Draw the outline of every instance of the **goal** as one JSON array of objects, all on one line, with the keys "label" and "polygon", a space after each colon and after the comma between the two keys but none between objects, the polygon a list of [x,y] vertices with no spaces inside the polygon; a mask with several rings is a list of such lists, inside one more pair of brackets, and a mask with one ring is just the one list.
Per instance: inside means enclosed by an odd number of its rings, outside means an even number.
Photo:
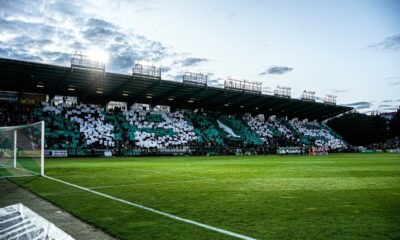
[{"label": "goal", "polygon": [[45,126],[44,121],[41,122],[25,125],[5,127],[0,127],[0,178],[30,176],[44,176],[44,145],[45,141],[44,138]]}]

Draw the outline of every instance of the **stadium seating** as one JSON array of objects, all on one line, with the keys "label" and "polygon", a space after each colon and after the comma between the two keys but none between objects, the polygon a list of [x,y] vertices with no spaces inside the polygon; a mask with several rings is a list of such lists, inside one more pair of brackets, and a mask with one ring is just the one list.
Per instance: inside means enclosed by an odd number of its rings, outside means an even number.
[{"label": "stadium seating", "polygon": [[[42,112],[46,114],[44,120],[50,124],[54,122],[53,132],[48,134],[57,138],[61,136],[67,137],[71,136],[76,141],[77,134],[81,133],[84,137],[84,142],[87,146],[95,144],[101,147],[114,147],[115,145],[113,131],[113,125],[104,122],[104,109],[96,105],[81,104],[77,105],[69,106],[63,103],[56,106],[52,106],[44,102]],[[76,126],[80,126],[78,132]],[[74,141],[74,145],[79,142]],[[72,123],[76,123],[78,125],[70,124]],[[67,147],[62,146],[64,150]]]},{"label": "stadium seating", "polygon": [[217,121],[219,125],[220,126],[224,126],[225,132],[229,131],[230,128],[234,135],[234,138],[238,139],[242,141],[246,144],[260,145],[264,143],[263,142],[259,136],[249,130],[248,126],[247,126],[240,120],[231,115],[222,115]]},{"label": "stadium seating", "polygon": [[298,132],[301,137],[302,142],[307,143],[307,144],[312,143],[318,147],[327,147],[334,150],[346,147],[346,143],[341,139],[332,134],[333,131],[326,126],[320,124],[316,122],[299,121],[296,119],[289,121],[289,122],[294,129]]},{"label": "stadium seating", "polygon": [[223,138],[217,128],[214,124],[213,122],[213,118],[203,113],[188,113],[186,116],[188,120],[188,121],[194,128],[194,130],[196,134],[198,143],[201,145],[206,146],[222,146],[224,143]]},{"label": "stadium seating", "polygon": [[343,140],[328,127],[326,125],[315,122],[308,123],[307,121],[299,121],[295,119],[288,121],[284,119],[276,120],[278,119],[271,118],[267,120],[263,120],[261,116],[255,117],[247,117],[247,122],[251,130],[256,132],[261,137],[265,144],[272,144],[277,138],[286,139],[286,146],[305,145],[314,145],[318,147],[327,147],[332,150],[343,149],[348,145]]},{"label": "stadium seating", "polygon": [[[136,141],[136,146],[146,148],[163,148],[177,146],[184,146],[197,139],[194,129],[184,118],[183,114],[179,112],[161,112],[145,111],[131,107],[131,110],[123,112],[121,113],[126,117],[126,121],[129,123],[128,130],[129,139]],[[126,124],[124,124],[125,128]]]},{"label": "stadium seating", "polygon": [[3,126],[12,121],[10,117],[14,110],[17,114],[18,122],[24,121],[27,123],[42,120],[46,121],[46,149],[53,150],[66,149],[84,153],[91,149],[121,149],[125,151],[133,151],[131,155],[139,154],[141,149],[196,148],[239,148],[245,147],[259,148],[272,147],[272,148],[313,146],[337,150],[346,148],[347,144],[331,129],[325,125],[315,122],[300,121],[296,119],[289,120],[282,118],[270,117],[266,119],[262,116],[251,116],[247,114],[243,116],[226,115],[222,114],[201,112],[186,112],[182,111],[172,112],[145,110],[131,106],[129,110],[122,111],[118,108],[106,110],[102,106],[90,104],[55,104],[51,102],[46,102],[42,104],[37,104],[33,107],[23,107],[17,104],[3,104],[1,119]]},{"label": "stadium seating", "polygon": [[280,142],[284,145],[297,145],[298,140],[293,134],[291,130],[284,124],[284,120],[279,120],[273,117],[266,120],[262,118],[264,117],[259,116],[253,117],[249,116],[244,118],[251,130],[258,134],[262,140],[266,144],[273,144],[277,139],[281,140]]}]

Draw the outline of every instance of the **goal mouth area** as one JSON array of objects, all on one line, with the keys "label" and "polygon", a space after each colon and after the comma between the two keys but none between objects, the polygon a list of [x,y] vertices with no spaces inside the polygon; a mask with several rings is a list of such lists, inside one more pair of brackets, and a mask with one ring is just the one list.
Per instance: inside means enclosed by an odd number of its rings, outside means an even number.
[{"label": "goal mouth area", "polygon": [[0,127],[0,178],[14,177],[37,176],[44,175],[44,121],[37,123],[15,126]]},{"label": "goal mouth area", "polygon": [[13,167],[13,159],[11,159],[7,161],[0,161],[0,178],[24,177],[40,176],[40,166],[37,162],[39,161],[33,159],[26,158],[22,160],[20,158],[17,163],[17,166]]}]

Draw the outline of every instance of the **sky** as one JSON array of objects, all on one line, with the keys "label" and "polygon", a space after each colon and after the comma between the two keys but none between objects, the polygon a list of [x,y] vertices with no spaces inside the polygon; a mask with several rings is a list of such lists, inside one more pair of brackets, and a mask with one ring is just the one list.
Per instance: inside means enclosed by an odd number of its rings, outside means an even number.
[{"label": "sky", "polygon": [[94,59],[106,62],[106,71],[131,74],[134,63],[148,64],[162,67],[164,79],[179,81],[186,71],[207,73],[210,85],[223,87],[224,80],[229,77],[237,79],[263,82],[263,93],[271,94],[278,85],[292,87],[292,98],[299,98],[304,90],[314,90],[319,101],[328,93],[337,96],[337,103],[354,107],[361,112],[393,112],[400,106],[400,0],[340,0],[324,1],[292,0],[273,1],[249,0],[191,0],[89,0],[85,1],[63,0],[0,0],[0,57],[69,66],[72,53],[78,51]]}]

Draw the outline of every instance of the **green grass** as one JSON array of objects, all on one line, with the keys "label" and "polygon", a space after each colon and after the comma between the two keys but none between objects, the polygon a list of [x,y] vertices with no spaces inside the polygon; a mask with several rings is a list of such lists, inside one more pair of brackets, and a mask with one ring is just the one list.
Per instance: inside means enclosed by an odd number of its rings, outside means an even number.
[{"label": "green grass", "polygon": [[[324,157],[236,156],[202,157],[175,157],[92,159],[46,159],[46,171],[48,175],[104,193],[196,221],[259,239],[400,239],[400,154],[332,154]],[[164,217],[40,177],[15,179],[17,183],[86,221],[121,239],[233,239],[224,235]]]},{"label": "green grass", "polygon": [[13,158],[1,158],[0,161],[0,177],[18,176],[23,175],[36,175],[40,174],[40,157],[18,157],[17,162],[17,168],[13,168]]}]

